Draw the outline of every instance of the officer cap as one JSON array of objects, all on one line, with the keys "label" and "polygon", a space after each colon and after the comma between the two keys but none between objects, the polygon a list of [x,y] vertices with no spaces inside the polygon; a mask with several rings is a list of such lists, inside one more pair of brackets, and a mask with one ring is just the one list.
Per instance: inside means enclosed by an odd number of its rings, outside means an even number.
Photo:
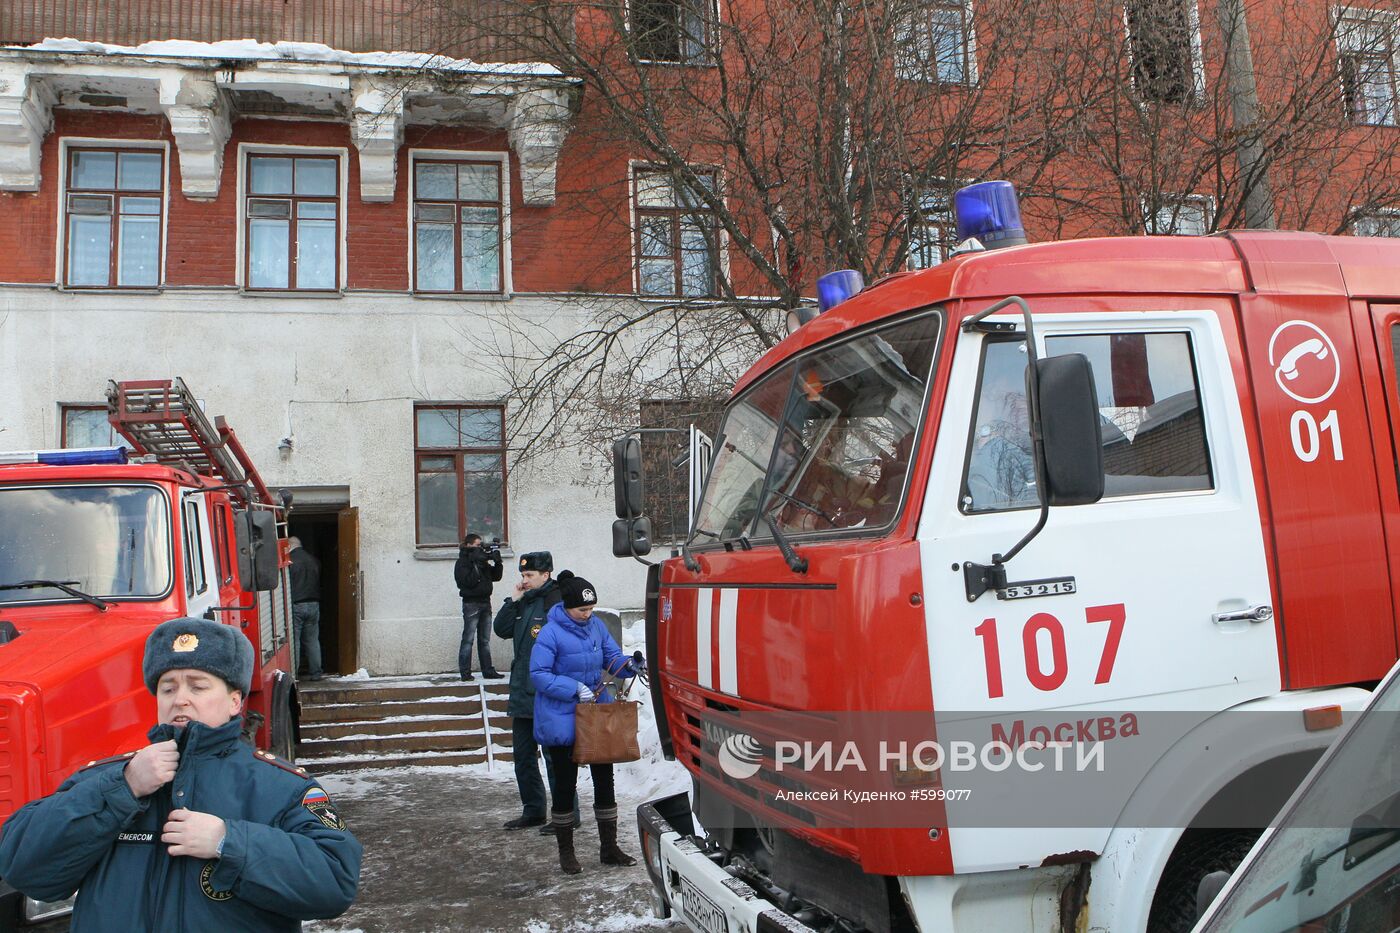
[{"label": "officer cap", "polygon": [[552,572],[553,568],[552,554],[548,551],[535,551],[522,554],[519,561],[519,568],[521,572],[527,571]]},{"label": "officer cap", "polygon": [[142,668],[144,680],[149,691],[155,695],[158,681],[165,672],[176,669],[196,669],[221,677],[232,689],[240,690],[246,696],[250,688],[254,657],[253,645],[238,629],[205,619],[185,617],[169,620],[156,627],[147,639]]}]

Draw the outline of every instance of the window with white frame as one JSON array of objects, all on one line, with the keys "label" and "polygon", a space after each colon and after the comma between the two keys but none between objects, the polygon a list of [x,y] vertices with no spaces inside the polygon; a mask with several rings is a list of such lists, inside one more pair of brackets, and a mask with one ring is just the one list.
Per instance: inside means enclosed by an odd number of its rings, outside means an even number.
[{"label": "window with white frame", "polygon": [[949,193],[945,187],[927,191],[918,198],[911,211],[909,222],[908,267],[912,270],[929,268],[942,262],[956,245],[956,230]]},{"label": "window with white frame", "polygon": [[[637,232],[635,245],[638,262],[638,290],[640,294],[659,297],[703,297],[717,295],[719,266],[718,230],[712,213],[697,194],[666,171],[639,167],[634,171],[634,199]],[[716,189],[716,179],[713,171],[696,171],[700,184],[713,193]]]},{"label": "window with white frame", "polygon": [[646,61],[691,64],[706,64],[713,59],[718,12],[715,0],[628,0],[628,25],[636,57]]},{"label": "window with white frame", "polygon": [[503,291],[503,262],[502,221],[503,211],[502,164],[498,161],[463,161],[423,157],[414,160],[414,289],[420,292],[452,292],[497,294]]},{"label": "window with white frame", "polygon": [[1124,9],[1133,86],[1138,96],[1145,101],[1161,103],[1188,103],[1203,93],[1204,77],[1201,56],[1199,14],[1195,0],[1127,0]]},{"label": "window with white frame", "polygon": [[1356,236],[1385,237],[1400,237],[1400,210],[1390,209],[1376,209],[1378,210],[1359,211],[1353,214],[1350,224],[1352,234]]},{"label": "window with white frame", "polygon": [[247,185],[244,208],[245,238],[245,286],[251,290],[337,290],[340,253],[340,160],[336,155],[256,152],[246,154]]},{"label": "window with white frame", "polygon": [[1202,195],[1186,195],[1182,196],[1163,196],[1154,203],[1145,199],[1143,206],[1144,224],[1147,233],[1157,235],[1179,235],[1200,236],[1210,232],[1214,206],[1210,197]]},{"label": "window with white frame", "polygon": [[163,149],[68,147],[64,199],[64,284],[71,287],[124,288],[148,288],[160,285],[162,222],[165,171]]},{"label": "window with white frame", "polygon": [[893,31],[893,45],[896,76],[903,79],[969,85],[977,80],[970,13],[968,0],[907,0],[907,6],[895,12]]},{"label": "window with white frame", "polygon": [[1337,18],[1336,33],[1343,98],[1349,118],[1356,123],[1378,125],[1397,125],[1397,102],[1400,98],[1400,89],[1397,85],[1396,52],[1397,17],[1395,13],[1377,10],[1349,8],[1341,10]]}]

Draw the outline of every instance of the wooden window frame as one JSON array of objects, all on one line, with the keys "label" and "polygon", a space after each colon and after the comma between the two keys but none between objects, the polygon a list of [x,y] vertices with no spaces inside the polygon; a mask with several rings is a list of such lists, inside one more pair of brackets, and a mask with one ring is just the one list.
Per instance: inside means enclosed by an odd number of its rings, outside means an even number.
[{"label": "wooden window frame", "polygon": [[[661,167],[639,164],[632,167],[631,194],[635,224],[633,247],[635,254],[635,294],[644,299],[680,300],[718,297],[722,267],[722,232],[712,211],[707,208],[690,208],[682,206],[660,207],[643,206],[640,197],[643,176],[659,176],[665,179],[675,195],[679,190],[669,172]],[[681,241],[682,221],[688,216],[701,215],[710,219],[711,277],[708,290],[702,294],[687,295],[684,290],[684,252]],[[643,290],[643,261],[667,258],[672,259],[675,290],[670,293],[650,293]],[[643,230],[645,217],[665,217],[669,219],[671,240],[669,257],[647,255],[644,251],[645,241]],[[710,176],[718,193],[720,182],[718,169],[698,167],[695,174]]]},{"label": "wooden window frame", "polygon": [[[457,547],[469,530],[466,512],[466,497],[462,494],[465,479],[464,458],[468,456],[499,456],[501,469],[502,542],[509,542],[509,501],[508,489],[509,473],[505,440],[505,406],[501,404],[426,402],[413,405],[414,454],[413,491],[415,510],[415,547],[422,548]],[[421,446],[418,433],[418,412],[434,410],[495,410],[500,420],[500,445],[492,447],[441,447]],[[455,542],[423,542],[422,535],[419,490],[418,486],[419,476],[426,472],[446,474],[445,470],[423,470],[420,465],[424,459],[452,457],[457,494],[457,537]]]},{"label": "wooden window frame", "polygon": [[[243,246],[242,271],[243,287],[245,291],[263,294],[338,294],[341,290],[342,243],[345,220],[342,198],[345,181],[343,161],[337,153],[322,151],[306,151],[295,149],[249,149],[241,152],[241,165],[244,181],[239,208]],[[251,281],[251,262],[253,250],[251,201],[290,201],[288,237],[288,284],[284,287],[254,286]],[[296,286],[298,243],[298,205],[305,202],[330,203],[335,206],[335,252],[333,264],[334,285],[328,288],[309,288]],[[292,194],[257,194],[252,191],[252,168],[254,159],[292,159]],[[297,160],[331,161],[336,171],[335,193],[331,195],[299,195],[295,193],[295,174]],[[309,220],[322,220],[326,218],[305,218]]]},{"label": "wooden window frame", "polygon": [[[1173,105],[1199,107],[1205,103],[1205,80],[1199,4],[1199,0],[1123,0],[1122,11],[1128,61],[1128,73],[1133,91],[1142,102],[1153,105]],[[1146,86],[1145,75],[1139,75],[1138,47],[1157,40],[1134,29],[1133,3],[1149,3],[1154,2],[1174,2],[1179,5],[1186,31],[1184,89],[1180,97],[1161,93],[1160,75],[1146,76],[1154,79],[1153,86]]]},{"label": "wooden window frame", "polygon": [[[64,290],[145,291],[161,288],[164,283],[168,156],[164,146],[103,145],[97,142],[67,143],[61,147],[62,155],[63,181],[60,193],[59,237],[61,245],[59,274]],[[71,280],[71,196],[110,197],[111,209],[105,216],[110,217],[108,251],[108,285],[74,284]],[[119,283],[121,250],[120,220],[124,216],[155,217],[157,242],[156,281],[149,284],[123,285]],[[156,154],[160,157],[159,187],[154,189],[120,189],[120,154],[134,152]],[[80,153],[112,153],[117,162],[113,188],[74,188],[74,162]],[[154,198],[160,202],[156,214],[122,214],[121,201],[122,197]]]},{"label": "wooden window frame", "polygon": [[[67,416],[69,412],[100,412],[105,415],[107,408],[104,404],[90,403],[60,403],[60,423],[59,427],[60,447],[65,449],[69,448],[68,439],[68,420]],[[112,446],[125,446],[130,449],[130,445],[112,428]]]},{"label": "wooden window frame", "polygon": [[[410,161],[411,182],[413,193],[409,206],[410,241],[413,253],[411,268],[412,289],[415,294],[432,295],[474,295],[501,296],[507,293],[506,258],[506,192],[508,164],[500,160],[477,158],[453,158],[438,154],[413,155]],[[454,287],[449,290],[420,288],[418,281],[419,256],[417,247],[418,203],[433,205],[453,205],[453,236],[454,250],[453,277]],[[497,288],[492,290],[467,290],[463,288],[462,273],[462,211],[464,207],[494,207],[497,211]],[[423,164],[445,164],[459,166],[463,164],[488,165],[497,170],[497,196],[494,202],[424,198],[419,194],[417,186],[417,167]],[[442,221],[423,221],[430,224],[442,224]]]}]

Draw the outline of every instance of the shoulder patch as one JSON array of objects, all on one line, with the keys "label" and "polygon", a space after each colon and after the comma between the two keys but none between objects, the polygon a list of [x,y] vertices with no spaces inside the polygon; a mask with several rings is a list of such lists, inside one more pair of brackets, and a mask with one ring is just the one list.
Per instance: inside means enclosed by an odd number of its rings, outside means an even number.
[{"label": "shoulder patch", "polygon": [[79,772],[117,762],[124,762],[135,756],[136,751],[130,751],[102,759],[92,760],[82,767],[77,770]]},{"label": "shoulder patch", "polygon": [[327,793],[317,784],[307,789],[302,798],[302,805],[315,816],[321,823],[329,828],[344,831],[348,828],[335,810]]},{"label": "shoulder patch", "polygon": [[296,766],[279,758],[275,755],[269,752],[261,750],[256,750],[253,756],[258,760],[278,767],[283,770],[303,778],[307,777],[307,772],[305,768]]}]

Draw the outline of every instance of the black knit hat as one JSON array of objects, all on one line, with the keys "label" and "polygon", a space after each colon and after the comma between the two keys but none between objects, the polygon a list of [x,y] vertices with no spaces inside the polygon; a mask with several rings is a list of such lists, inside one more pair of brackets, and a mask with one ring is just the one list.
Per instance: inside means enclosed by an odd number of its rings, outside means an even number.
[{"label": "black knit hat", "polygon": [[591,583],[567,570],[560,572],[556,579],[559,583],[563,604],[566,609],[571,609],[594,605],[597,603],[596,591]]},{"label": "black knit hat", "polygon": [[238,629],[205,619],[184,617],[170,620],[156,627],[147,639],[142,666],[143,677],[149,691],[155,695],[159,679],[165,672],[176,669],[200,670],[220,677],[233,689],[240,690],[246,697],[251,683],[254,655],[252,644]]},{"label": "black knit hat", "polygon": [[519,571],[552,572],[553,568],[552,554],[548,551],[536,551],[521,554],[519,561]]}]

